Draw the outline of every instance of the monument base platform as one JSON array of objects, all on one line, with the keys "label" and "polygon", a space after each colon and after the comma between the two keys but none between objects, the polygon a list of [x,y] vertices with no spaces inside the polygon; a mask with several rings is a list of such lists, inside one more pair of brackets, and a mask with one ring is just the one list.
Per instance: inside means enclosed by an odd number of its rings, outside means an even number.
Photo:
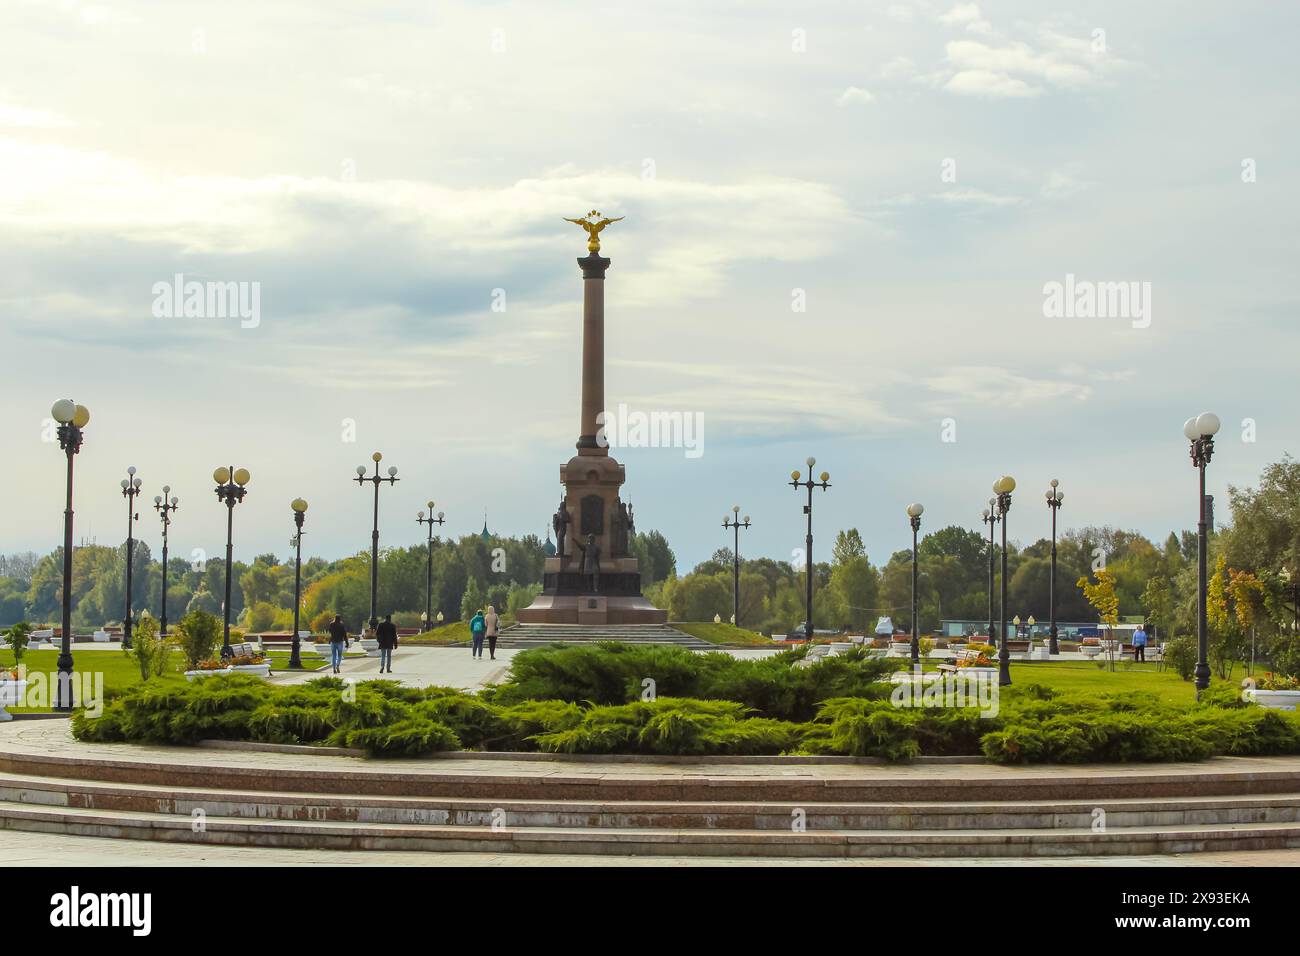
[{"label": "monument base platform", "polygon": [[568,594],[549,594],[543,593],[528,607],[517,612],[517,620],[522,624],[563,624],[596,626],[630,624],[666,624],[667,612],[656,607],[641,595]]}]

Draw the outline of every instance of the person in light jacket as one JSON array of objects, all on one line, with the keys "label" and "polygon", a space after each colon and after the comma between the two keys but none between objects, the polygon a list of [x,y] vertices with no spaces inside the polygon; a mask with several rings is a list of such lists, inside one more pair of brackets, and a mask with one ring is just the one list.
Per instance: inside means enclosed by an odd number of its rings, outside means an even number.
[{"label": "person in light jacket", "polygon": [[499,618],[493,605],[488,605],[484,620],[490,657],[490,659],[495,660],[495,651],[500,625]]}]

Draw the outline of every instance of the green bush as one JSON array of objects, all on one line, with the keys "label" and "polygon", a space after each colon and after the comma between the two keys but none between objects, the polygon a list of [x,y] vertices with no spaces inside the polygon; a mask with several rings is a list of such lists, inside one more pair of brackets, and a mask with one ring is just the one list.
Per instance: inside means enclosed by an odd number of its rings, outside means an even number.
[{"label": "green bush", "polygon": [[453,751],[461,749],[461,743],[455,734],[445,725],[419,717],[412,717],[384,727],[369,727],[348,731],[345,744],[349,747],[363,749],[372,756],[418,756],[443,751]]},{"label": "green bush", "polygon": [[[672,652],[665,657],[679,681],[693,681],[705,691],[727,686],[739,696],[765,699],[773,709],[815,707],[812,721],[794,722],[768,716],[746,700],[672,697],[603,704],[544,699],[507,702],[490,693],[475,695],[444,687],[408,688],[386,680],[353,685],[329,676],[298,685],[278,686],[244,674],[213,677],[184,684],[140,683],[107,701],[102,716],[93,720],[80,711],[73,719],[73,734],[80,740],[191,744],[204,739],[235,739],[285,743],[322,743],[360,748],[374,756],[412,756],[457,749],[520,750],[583,754],[707,755],[804,753],[848,755],[898,761],[921,755],[980,755],[1005,764],[1198,760],[1215,754],[1248,755],[1300,754],[1300,716],[1244,702],[1235,686],[1216,683],[1197,705],[1172,704],[1144,691],[1096,695],[1060,692],[1029,683],[1002,691],[997,715],[987,718],[974,708],[897,708],[885,696],[888,684],[867,687],[864,694],[832,694],[811,705],[812,696],[864,681],[859,661],[795,668],[787,663],[763,682],[764,670],[707,660],[691,672]],[[553,661],[531,671],[573,674],[586,655],[567,656],[558,672]],[[611,688],[628,673],[601,666],[599,681]],[[619,663],[658,659],[633,653]]]},{"label": "green bush", "polygon": [[223,624],[215,615],[200,609],[196,609],[184,615],[177,625],[176,642],[184,654],[188,668],[192,670],[197,668],[200,663],[210,659],[214,656],[218,643],[222,640]]},{"label": "green bush", "polygon": [[832,656],[805,668],[790,666],[804,655],[800,649],[764,658],[740,660],[721,652],[698,654],[680,647],[602,643],[587,645],[561,645],[524,651],[513,658],[509,680],[485,695],[495,703],[512,704],[530,700],[556,699],[600,705],[622,704],[640,700],[645,679],[653,679],[657,697],[729,700],[746,705],[761,716],[794,721],[811,721],[820,703],[828,698],[854,696],[885,697],[890,689],[880,679],[893,670],[894,663],[858,655]]},{"label": "green bush", "polygon": [[1185,680],[1189,680],[1193,677],[1198,655],[1197,643],[1190,635],[1181,635],[1171,639],[1163,645],[1163,654],[1165,662],[1171,667]]}]

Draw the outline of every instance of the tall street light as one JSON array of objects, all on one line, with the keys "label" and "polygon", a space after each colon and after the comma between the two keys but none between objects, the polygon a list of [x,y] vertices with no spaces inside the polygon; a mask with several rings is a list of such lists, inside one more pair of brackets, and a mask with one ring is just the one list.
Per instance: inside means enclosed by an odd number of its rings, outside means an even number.
[{"label": "tall street light", "polygon": [[136,510],[135,498],[141,493],[141,479],[136,476],[136,466],[128,466],[127,477],[120,482],[123,496],[128,502],[128,536],[126,546],[126,583],[125,612],[123,624],[123,649],[131,649],[131,644],[133,619],[132,601],[134,541],[133,532],[134,524],[139,516]]},{"label": "tall street light", "polygon": [[742,527],[746,529],[751,528],[751,521],[748,515],[744,517],[743,522],[739,519],[740,505],[733,505],[732,511],[733,517],[724,516],[722,528],[733,530],[734,539],[733,554],[733,613],[731,623],[735,626],[739,626],[740,622],[739,613],[739,575],[740,567],[739,544],[739,532]]},{"label": "tall street light", "polygon": [[371,568],[370,611],[369,627],[372,632],[377,628],[377,599],[379,544],[378,516],[379,508],[379,489],[381,484],[386,481],[391,485],[398,481],[396,467],[390,467],[386,478],[379,474],[379,463],[382,459],[381,452],[374,452],[371,457],[375,467],[375,474],[367,477],[365,465],[357,466],[356,471],[357,476],[354,480],[361,486],[368,482],[372,483],[374,487]]},{"label": "tall street light", "polygon": [[1210,669],[1207,661],[1208,653],[1207,598],[1207,565],[1208,531],[1205,486],[1205,472],[1214,451],[1213,437],[1220,428],[1220,421],[1217,415],[1207,412],[1185,421],[1184,432],[1190,443],[1190,454],[1193,466],[1199,471],[1198,573],[1198,660],[1194,672],[1197,695],[1209,687]]},{"label": "tall street light", "polygon": [[1049,593],[1050,615],[1049,642],[1049,656],[1059,655],[1057,616],[1056,582],[1057,574],[1057,513],[1063,501],[1063,492],[1058,489],[1058,479],[1052,479],[1048,491],[1044,494],[1051,513],[1052,527],[1051,560]]},{"label": "tall street light", "polygon": [[171,490],[170,486],[166,485],[162,488],[163,494],[154,498],[154,506],[160,517],[162,529],[162,569],[160,621],[161,637],[166,638],[168,621],[167,614],[168,550],[168,533],[171,520],[170,515],[177,510],[179,500],[177,496],[168,497]]},{"label": "tall street light", "polygon": [[989,507],[983,510],[983,520],[989,527],[988,549],[989,555],[988,596],[988,633],[990,643],[996,646],[998,642],[994,633],[995,629],[995,563],[996,557],[995,530],[998,523],[1001,519],[996,509],[997,498],[990,498]]},{"label": "tall street light", "polygon": [[230,640],[230,625],[233,549],[233,511],[236,505],[242,501],[246,493],[246,486],[251,476],[246,468],[219,467],[213,471],[213,478],[217,485],[215,492],[219,500],[226,505],[228,510],[226,551],[225,555],[224,610],[224,636],[221,657],[227,659],[233,656]]},{"label": "tall street light", "polygon": [[919,607],[918,598],[918,547],[917,542],[924,506],[919,503],[913,503],[906,508],[913,534],[912,551],[912,561],[911,656],[911,660],[914,665],[920,665],[919,647],[918,624]]},{"label": "tall street light", "polygon": [[817,460],[810,455],[806,460],[808,478],[801,481],[801,471],[797,469],[791,472],[791,480],[789,484],[797,490],[802,487],[807,489],[809,499],[803,509],[807,519],[806,550],[806,609],[805,632],[806,642],[811,646],[814,631],[813,616],[813,541],[812,526],[813,488],[820,487],[824,491],[830,487],[828,472],[824,471],[819,475],[819,481],[813,481],[812,470]]},{"label": "tall street light", "polygon": [[295,548],[295,580],[293,630],[291,641],[291,653],[288,665],[289,669],[303,669],[300,654],[300,639],[301,581],[301,539],[308,502],[302,498],[296,498],[290,503],[296,530],[293,541]]},{"label": "tall street light", "polygon": [[61,450],[66,454],[66,501],[64,517],[63,575],[62,598],[62,629],[59,656],[57,660],[58,677],[54,710],[71,711],[74,705],[73,694],[73,661],[71,646],[72,559],[73,547],[73,491],[74,457],[79,451],[83,442],[83,430],[91,418],[87,408],[68,399],[60,399],[52,405],[51,415],[58,424],[58,436]]},{"label": "tall street light", "polygon": [[1300,577],[1293,575],[1291,568],[1283,567],[1280,574],[1284,591],[1288,594],[1293,606],[1292,634],[1300,630]]},{"label": "tall street light", "polygon": [[1000,586],[999,637],[999,686],[1005,686],[1011,684],[1009,665],[1010,655],[1005,636],[1008,583],[1007,576],[1007,514],[1011,506],[1011,495],[1017,484],[1012,476],[1002,476],[993,485],[997,512],[1001,522],[1001,563]]},{"label": "tall street light", "polygon": [[427,557],[426,580],[426,610],[423,617],[427,629],[432,622],[432,565],[434,536],[433,527],[436,523],[439,527],[445,523],[444,512],[438,512],[435,518],[433,510],[435,503],[432,499],[427,502],[428,512],[427,519],[423,510],[417,512],[417,522],[422,525],[427,524]]}]

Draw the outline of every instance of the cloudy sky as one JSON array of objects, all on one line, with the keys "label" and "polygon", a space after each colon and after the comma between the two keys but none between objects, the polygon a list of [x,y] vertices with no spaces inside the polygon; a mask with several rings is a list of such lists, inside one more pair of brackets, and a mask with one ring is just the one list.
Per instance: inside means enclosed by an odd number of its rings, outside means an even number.
[{"label": "cloudy sky", "polygon": [[[500,533],[544,533],[578,429],[582,234],[561,219],[595,209],[627,219],[607,229],[607,400],[637,411],[686,412],[703,420],[703,455],[676,448],[620,449],[640,527],[662,529],[687,567],[729,540],[718,524],[734,502],[755,519],[743,549],[783,557],[803,543],[802,513],[787,474],[811,453],[833,477],[816,504],[821,549],[840,527],[858,526],[875,561],[908,544],[905,504],[924,501],[927,527],[973,526],[997,475],[1012,473],[1020,487],[1009,530],[1027,542],[1048,531],[1042,488],[1060,478],[1066,525],[1114,524],[1158,535],[1193,524],[1197,492],[1180,427],[1186,417],[1211,408],[1226,422],[1211,471],[1212,491],[1252,482],[1264,463],[1300,449],[1297,370],[1295,7],[1271,2],[684,2],[508,2],[7,0],[0,8],[0,343],[5,362],[0,454],[10,465],[0,550],[49,550],[61,541],[62,470],[44,423],[52,400],[67,394],[93,411],[78,469],[78,535],[113,544],[125,536],[118,480],[136,464],[149,501],[165,482],[181,497],[173,553],[224,547],[224,517],[208,477],[216,464],[246,465],[254,477],[236,517],[238,555],[287,550],[293,496],[310,499],[308,551],[334,557],[368,547],[370,509],[350,475],[378,449],[404,480],[382,495],[384,543],[420,541],[414,513],[431,496],[458,535],[488,524]],[[259,284],[260,320],[156,314],[155,283],[186,280]],[[1045,285],[1131,281],[1149,290],[1147,317],[1045,317]]]}]

